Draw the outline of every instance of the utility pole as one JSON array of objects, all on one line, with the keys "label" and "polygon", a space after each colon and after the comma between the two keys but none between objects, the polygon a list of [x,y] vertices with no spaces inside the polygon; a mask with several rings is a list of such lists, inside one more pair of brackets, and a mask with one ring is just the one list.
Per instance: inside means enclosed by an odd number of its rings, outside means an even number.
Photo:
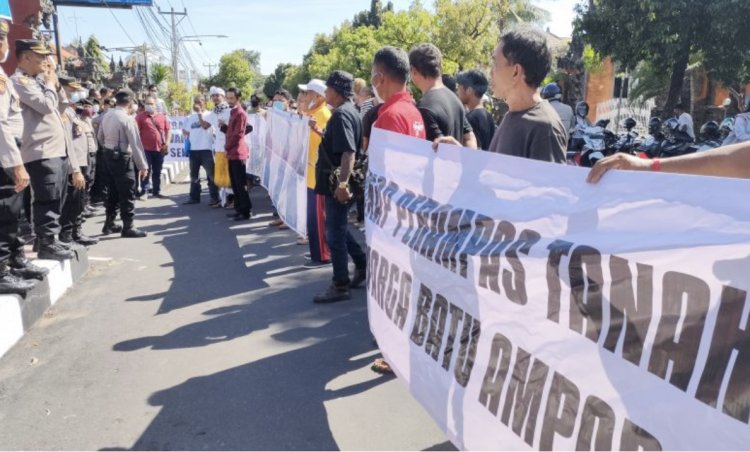
[{"label": "utility pole", "polygon": [[[177,27],[187,16],[187,12],[185,8],[183,12],[175,12],[173,7],[170,12],[163,12],[159,7],[158,11],[160,15],[167,15],[171,16],[171,22],[172,32],[171,37],[172,43],[171,48],[172,68],[174,81],[178,83],[178,63],[179,41],[177,33]],[[178,20],[174,19],[177,16],[183,16]]]},{"label": "utility pole", "polygon": [[204,66],[207,67],[208,67],[209,73],[209,78],[212,78],[212,67],[216,67],[219,65],[215,64],[209,63],[208,64],[204,63]]}]

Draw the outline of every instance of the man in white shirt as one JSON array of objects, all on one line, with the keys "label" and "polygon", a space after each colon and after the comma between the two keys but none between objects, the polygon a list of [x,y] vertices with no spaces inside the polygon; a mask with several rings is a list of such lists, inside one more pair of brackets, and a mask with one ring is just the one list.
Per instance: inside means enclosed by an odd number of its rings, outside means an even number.
[{"label": "man in white shirt", "polygon": [[213,147],[214,143],[214,129],[208,119],[209,114],[205,112],[205,97],[198,95],[194,99],[193,113],[186,118],[184,133],[190,140],[190,154],[189,158],[191,183],[190,190],[190,199],[183,204],[200,204],[201,185],[200,178],[200,169],[203,168],[206,174],[210,200],[209,206],[214,207],[220,203],[218,190],[213,181],[214,173]]},{"label": "man in white shirt", "polygon": [[685,132],[695,141],[694,123],[692,116],[686,111],[684,106],[682,103],[678,103],[674,109],[675,116],[676,116],[680,125],[680,129]]},{"label": "man in white shirt", "polygon": [[[206,121],[212,126],[214,136],[213,153],[225,153],[226,136],[221,130],[221,125],[228,125],[230,117],[231,108],[226,101],[225,92],[222,88],[215,87],[211,87],[209,92],[214,108],[209,114],[205,116]],[[226,194],[232,191],[228,188],[222,188],[222,199],[226,199]]]}]

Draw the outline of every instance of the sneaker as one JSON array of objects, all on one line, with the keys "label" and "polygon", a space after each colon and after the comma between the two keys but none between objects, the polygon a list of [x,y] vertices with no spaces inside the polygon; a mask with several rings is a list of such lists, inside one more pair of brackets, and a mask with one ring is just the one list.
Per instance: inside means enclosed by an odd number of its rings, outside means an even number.
[{"label": "sneaker", "polygon": [[269,226],[274,227],[278,227],[284,225],[284,221],[279,218],[277,218],[269,223]]},{"label": "sneaker", "polygon": [[330,265],[330,261],[316,261],[309,259],[307,259],[303,265],[304,268],[318,268]]},{"label": "sneaker", "polygon": [[296,241],[296,244],[299,245],[307,245],[309,244],[309,240],[305,237],[298,237]]},{"label": "sneaker", "polygon": [[200,201],[198,200],[191,199],[181,203],[184,205],[189,205],[200,204]]},{"label": "sneaker", "polygon": [[209,201],[208,207],[213,207],[211,208],[220,207],[220,203],[221,204],[219,200],[214,200],[210,202]]},{"label": "sneaker", "polygon": [[317,304],[327,304],[339,302],[346,301],[351,299],[351,294],[348,286],[337,286],[332,284],[327,290],[326,292],[317,295],[313,298],[313,302]]}]

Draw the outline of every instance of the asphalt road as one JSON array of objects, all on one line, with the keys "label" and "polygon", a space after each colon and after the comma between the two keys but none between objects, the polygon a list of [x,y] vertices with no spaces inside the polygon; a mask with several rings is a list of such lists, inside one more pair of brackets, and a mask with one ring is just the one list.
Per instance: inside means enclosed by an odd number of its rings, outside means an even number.
[{"label": "asphalt road", "polygon": [[[356,291],[354,300],[329,306],[315,306],[310,298],[329,284],[331,268],[303,269],[305,246],[295,245],[295,233],[268,227],[270,207],[264,192],[256,188],[253,194],[257,215],[250,222],[234,223],[226,219],[224,210],[207,208],[206,204],[183,206],[189,186],[177,183],[166,190],[169,200],[149,200],[138,204],[136,224],[149,232],[147,239],[123,239],[112,235],[90,249],[91,269],[0,362],[0,449],[170,450],[253,449],[443,450],[452,448],[424,410],[412,399],[402,382],[373,373],[368,367],[378,354],[369,331],[364,290]],[[86,225],[87,232],[98,235],[103,217],[97,216]]]}]

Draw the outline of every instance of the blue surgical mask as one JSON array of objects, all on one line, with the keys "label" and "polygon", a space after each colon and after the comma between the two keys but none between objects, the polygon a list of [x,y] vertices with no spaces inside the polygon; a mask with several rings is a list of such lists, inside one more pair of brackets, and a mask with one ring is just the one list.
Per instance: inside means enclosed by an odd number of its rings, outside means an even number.
[{"label": "blue surgical mask", "polygon": [[76,92],[76,93],[71,94],[71,95],[69,99],[70,103],[74,104],[78,103],[81,99],[81,98],[80,94]]},{"label": "blue surgical mask", "polygon": [[284,111],[286,110],[286,106],[285,106],[284,102],[280,101],[274,101],[273,104],[273,108],[277,110]]}]

